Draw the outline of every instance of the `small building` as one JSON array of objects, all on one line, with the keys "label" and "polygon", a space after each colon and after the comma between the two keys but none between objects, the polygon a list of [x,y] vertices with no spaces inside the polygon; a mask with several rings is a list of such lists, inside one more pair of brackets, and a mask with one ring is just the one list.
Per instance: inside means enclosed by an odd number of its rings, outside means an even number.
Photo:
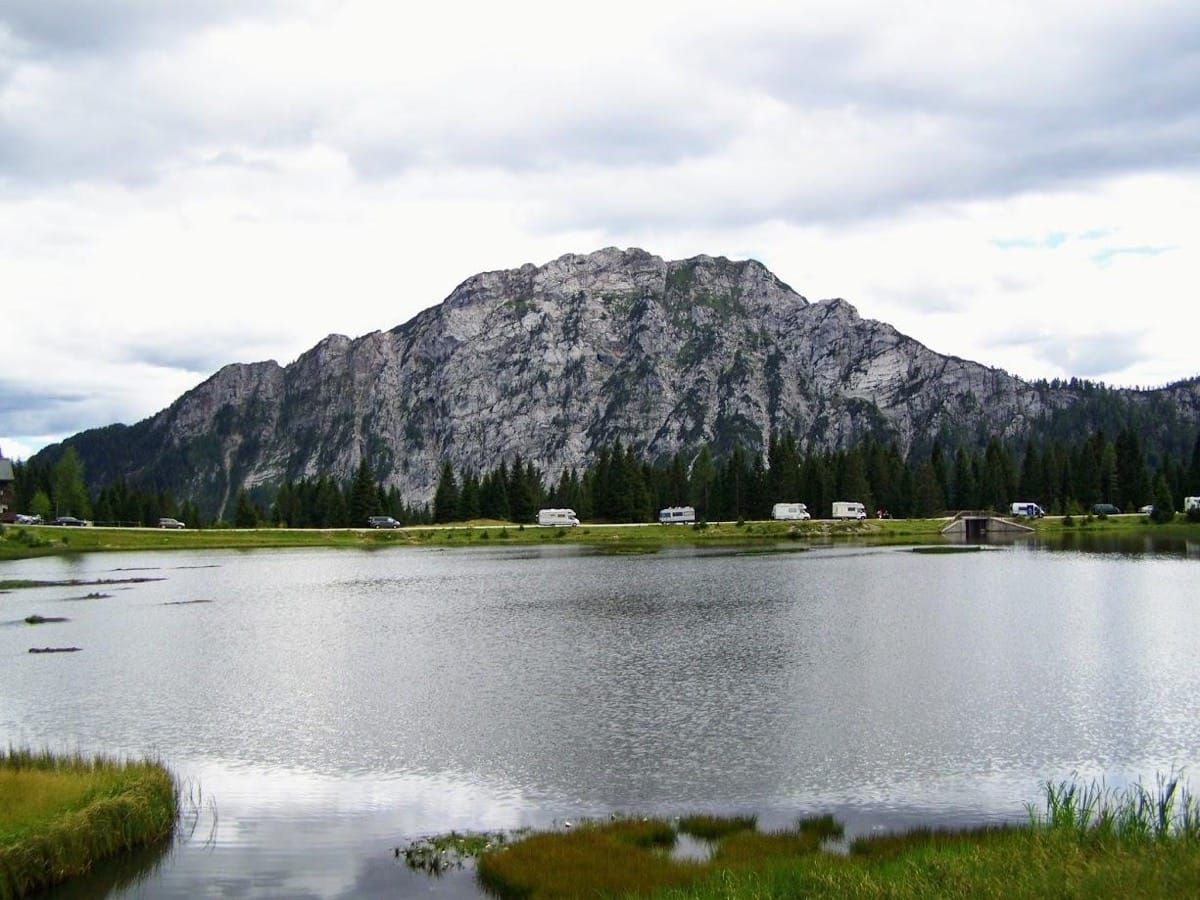
[{"label": "small building", "polygon": [[14,501],[14,489],[15,475],[12,461],[0,456],[0,517],[4,517],[9,511]]}]

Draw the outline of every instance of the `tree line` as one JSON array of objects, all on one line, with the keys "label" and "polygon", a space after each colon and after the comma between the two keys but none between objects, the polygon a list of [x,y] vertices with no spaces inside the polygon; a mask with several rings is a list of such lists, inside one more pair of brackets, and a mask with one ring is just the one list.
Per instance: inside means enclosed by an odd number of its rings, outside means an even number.
[{"label": "tree line", "polygon": [[1151,503],[1161,510],[1181,510],[1184,496],[1200,495],[1200,434],[1187,454],[1164,453],[1152,467],[1135,428],[1125,427],[1111,439],[1102,430],[1071,446],[1060,440],[1029,441],[1019,448],[991,438],[981,450],[959,445],[952,450],[935,441],[929,454],[906,458],[895,445],[870,438],[846,450],[801,450],[792,435],[771,436],[765,455],[737,446],[721,460],[705,445],[691,461],[681,455],[651,463],[620,441],[600,449],[590,467],[566,470],[551,484],[533,463],[518,456],[482,474],[443,463],[432,503],[406,503],[395,486],[384,488],[364,459],[348,483],[326,476],[287,481],[266,497],[238,492],[229,522],[209,523],[190,499],[178,504],[168,491],[139,487],[118,479],[89,496],[84,484],[82,466],[72,447],[50,468],[32,462],[15,464],[15,509],[52,516],[72,515],[102,523],[155,525],[163,515],[183,519],[190,526],[222,525],[321,528],[362,526],[371,515],[389,515],[402,524],[445,523],[483,518],[529,523],[543,506],[574,508],[581,519],[617,522],[651,522],[661,507],[691,505],[706,520],[766,519],[775,502],[804,502],[814,517],[828,516],[834,500],[862,501],[869,511],[900,517],[925,517],[956,509],[1007,511],[1015,500],[1037,502],[1051,514],[1085,513],[1096,503],[1109,503],[1129,512]]}]

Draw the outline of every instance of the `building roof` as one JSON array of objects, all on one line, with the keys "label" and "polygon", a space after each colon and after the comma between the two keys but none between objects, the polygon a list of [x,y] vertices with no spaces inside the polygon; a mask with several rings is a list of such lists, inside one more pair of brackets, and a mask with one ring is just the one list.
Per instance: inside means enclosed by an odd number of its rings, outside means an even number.
[{"label": "building roof", "polygon": [[11,461],[4,458],[0,458],[0,482],[10,482],[15,480],[14,469]]}]

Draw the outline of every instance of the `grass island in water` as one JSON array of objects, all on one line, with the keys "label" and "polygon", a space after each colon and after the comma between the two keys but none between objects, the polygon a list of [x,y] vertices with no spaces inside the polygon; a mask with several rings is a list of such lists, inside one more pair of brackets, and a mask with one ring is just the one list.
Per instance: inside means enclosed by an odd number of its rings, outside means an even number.
[{"label": "grass island in water", "polygon": [[161,763],[149,761],[120,761],[103,757],[66,756],[11,750],[0,754],[0,900],[16,899],[87,872],[95,863],[137,847],[166,840],[174,830],[178,812],[177,782]]}]

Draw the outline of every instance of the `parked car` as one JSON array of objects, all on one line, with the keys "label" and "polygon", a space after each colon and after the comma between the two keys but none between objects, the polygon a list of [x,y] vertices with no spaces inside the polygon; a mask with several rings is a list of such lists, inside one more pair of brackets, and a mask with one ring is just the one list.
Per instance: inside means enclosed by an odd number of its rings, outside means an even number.
[{"label": "parked car", "polygon": [[1153,515],[1155,508],[1153,505],[1145,505],[1139,508],[1139,513],[1146,515]]},{"label": "parked car", "polygon": [[367,523],[370,528],[397,528],[401,527],[400,523],[391,516],[373,516],[368,518]]},{"label": "parked car", "polygon": [[186,523],[170,517],[161,517],[158,522],[158,528],[177,529],[183,529],[186,527]]},{"label": "parked car", "polygon": [[1121,510],[1115,505],[1107,503],[1098,503],[1093,505],[1092,510],[1092,514],[1097,516],[1104,515],[1109,515],[1120,514]]},{"label": "parked car", "polygon": [[22,514],[16,514],[14,518],[14,523],[21,525],[42,525],[44,520],[41,515],[36,514],[32,515]]},{"label": "parked car", "polygon": [[59,516],[53,520],[52,524],[57,526],[80,527],[88,525],[86,521],[70,516]]}]

